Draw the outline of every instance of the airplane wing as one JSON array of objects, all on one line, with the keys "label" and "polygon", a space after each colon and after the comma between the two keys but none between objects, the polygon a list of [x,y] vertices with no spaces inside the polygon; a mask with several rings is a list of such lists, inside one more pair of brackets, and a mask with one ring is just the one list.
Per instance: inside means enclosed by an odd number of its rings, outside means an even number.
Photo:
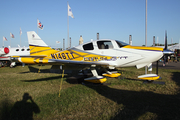
[{"label": "airplane wing", "polygon": [[65,60],[53,59],[49,59],[48,62],[49,64],[56,65],[69,64],[73,64],[86,65],[98,65],[105,66],[109,66],[109,64],[104,62],[91,62],[81,61],[69,60]]},{"label": "airplane wing", "polygon": [[89,65],[93,66],[91,65],[105,66],[109,66],[109,64],[104,61],[93,61],[89,62],[85,61],[69,60],[55,59],[51,59],[40,57],[11,57],[11,60],[15,62],[20,62],[28,64],[42,64],[57,65],[71,65],[69,64],[73,65],[71,64],[82,65]]}]

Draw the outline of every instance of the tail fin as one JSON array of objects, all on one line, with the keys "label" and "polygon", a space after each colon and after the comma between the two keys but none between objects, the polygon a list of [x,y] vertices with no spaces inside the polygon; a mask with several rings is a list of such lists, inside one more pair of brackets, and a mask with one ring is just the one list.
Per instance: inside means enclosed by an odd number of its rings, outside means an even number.
[{"label": "tail fin", "polygon": [[37,32],[31,31],[27,32],[27,34],[28,38],[29,46],[37,46],[48,47],[46,43],[35,33]]},{"label": "tail fin", "polygon": [[50,56],[51,53],[57,52],[57,51],[48,46],[36,33],[37,32],[31,31],[29,32],[27,32],[28,39],[30,51],[30,55],[33,56],[48,56],[46,57]]}]

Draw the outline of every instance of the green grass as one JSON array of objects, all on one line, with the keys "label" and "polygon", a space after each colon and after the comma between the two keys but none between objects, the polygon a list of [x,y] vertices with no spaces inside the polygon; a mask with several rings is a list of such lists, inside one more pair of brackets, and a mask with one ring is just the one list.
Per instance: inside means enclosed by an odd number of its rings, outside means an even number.
[{"label": "green grass", "polygon": [[[62,88],[60,98],[59,93],[61,78],[61,74],[51,73],[49,71],[50,66],[42,66],[41,73],[29,72],[28,66],[23,67],[19,66],[13,68],[4,67],[0,69],[0,119],[10,119],[13,114],[13,110],[24,113],[29,114],[35,120],[56,120],[63,119],[61,120],[78,119],[95,119],[105,120],[114,119],[112,120],[120,119],[131,120],[133,119],[138,120],[171,119],[180,119],[180,102],[180,94],[179,90],[180,86],[180,70],[175,70],[159,69],[159,74],[163,79],[159,81],[163,81],[167,84],[164,85],[154,84],[143,84],[143,81],[138,80],[136,76],[144,74],[144,69],[128,68],[123,68],[119,69],[119,72],[122,73],[121,79],[113,78],[107,78],[107,83],[112,83],[107,86],[99,86],[76,84],[72,84],[66,81],[68,75],[65,75],[62,84]],[[22,102],[22,98],[24,93],[28,93],[32,98],[35,104],[29,105],[32,103],[31,100],[27,100],[28,104]],[[28,111],[25,109],[28,105]],[[21,114],[22,118],[26,116]],[[32,66],[38,68],[40,66]],[[36,105],[39,107],[31,107]],[[40,112],[37,112],[39,108]]]}]

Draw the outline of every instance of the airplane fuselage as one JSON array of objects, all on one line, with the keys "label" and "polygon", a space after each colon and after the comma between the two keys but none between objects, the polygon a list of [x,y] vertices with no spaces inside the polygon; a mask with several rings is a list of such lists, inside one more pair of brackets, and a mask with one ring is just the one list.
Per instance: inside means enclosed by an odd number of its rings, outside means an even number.
[{"label": "airplane fuselage", "polygon": [[[124,43],[120,41],[114,40],[95,40],[69,49],[64,51],[50,50],[49,50],[48,46],[47,49],[43,50],[43,52],[47,51],[47,53],[51,53],[46,56],[47,57],[36,59],[32,58],[32,60],[28,60],[30,64],[35,63],[42,63],[47,64],[49,63],[49,59],[66,60],[77,61],[96,62],[101,62],[109,64],[109,66],[116,67],[125,67],[136,66],[137,68],[141,68],[147,65],[160,59],[163,55],[163,50],[162,48],[152,47],[145,47],[131,46]],[[41,50],[38,51],[40,52],[33,52],[33,49],[36,50],[34,48],[38,48],[38,46],[30,46],[31,51],[31,55],[42,55]],[[104,44],[101,49],[101,47],[99,44]],[[23,62],[22,58],[21,61]]]},{"label": "airplane fuselage", "polygon": [[6,48],[8,49],[8,53],[4,54],[0,54],[0,60],[10,60],[10,57],[13,56],[26,56],[30,55],[30,51],[29,47],[16,47],[12,48]]}]

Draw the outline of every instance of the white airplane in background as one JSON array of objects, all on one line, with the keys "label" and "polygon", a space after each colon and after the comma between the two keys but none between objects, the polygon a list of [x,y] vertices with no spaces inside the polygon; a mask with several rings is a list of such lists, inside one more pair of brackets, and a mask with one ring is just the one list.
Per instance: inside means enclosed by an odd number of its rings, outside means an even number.
[{"label": "white airplane in background", "polygon": [[[152,65],[152,62],[158,61],[163,55],[163,52],[168,52],[165,50],[162,49],[164,48],[152,47],[132,46],[120,41],[108,39],[96,40],[70,48],[70,49],[62,51],[55,50],[49,47],[48,46],[34,31],[30,31],[32,32],[27,32],[28,39],[30,51],[30,56],[25,57],[21,57],[13,56],[10,60],[21,62],[27,64],[48,64],[59,67],[62,66],[62,69],[70,69],[81,70],[89,68],[91,70],[93,77],[85,78],[84,80],[89,82],[98,83],[102,83],[106,81],[107,80],[103,76],[113,77],[117,77],[121,75],[121,74],[114,71],[114,72],[109,71],[109,69],[113,69],[121,67],[130,67],[135,66],[137,69]],[[139,79],[150,80],[156,80],[160,77],[156,74],[146,74],[144,75],[138,76]],[[96,67],[102,69],[106,71],[106,73],[102,74],[104,76],[98,75]]]},{"label": "white airplane in background", "polygon": [[4,47],[6,48],[0,48],[0,62],[6,63],[10,64],[10,67],[12,67],[16,65],[16,63],[15,62],[11,62],[10,59],[11,56],[29,56],[30,55],[30,51],[29,47],[12,47],[14,48],[8,47]]}]

